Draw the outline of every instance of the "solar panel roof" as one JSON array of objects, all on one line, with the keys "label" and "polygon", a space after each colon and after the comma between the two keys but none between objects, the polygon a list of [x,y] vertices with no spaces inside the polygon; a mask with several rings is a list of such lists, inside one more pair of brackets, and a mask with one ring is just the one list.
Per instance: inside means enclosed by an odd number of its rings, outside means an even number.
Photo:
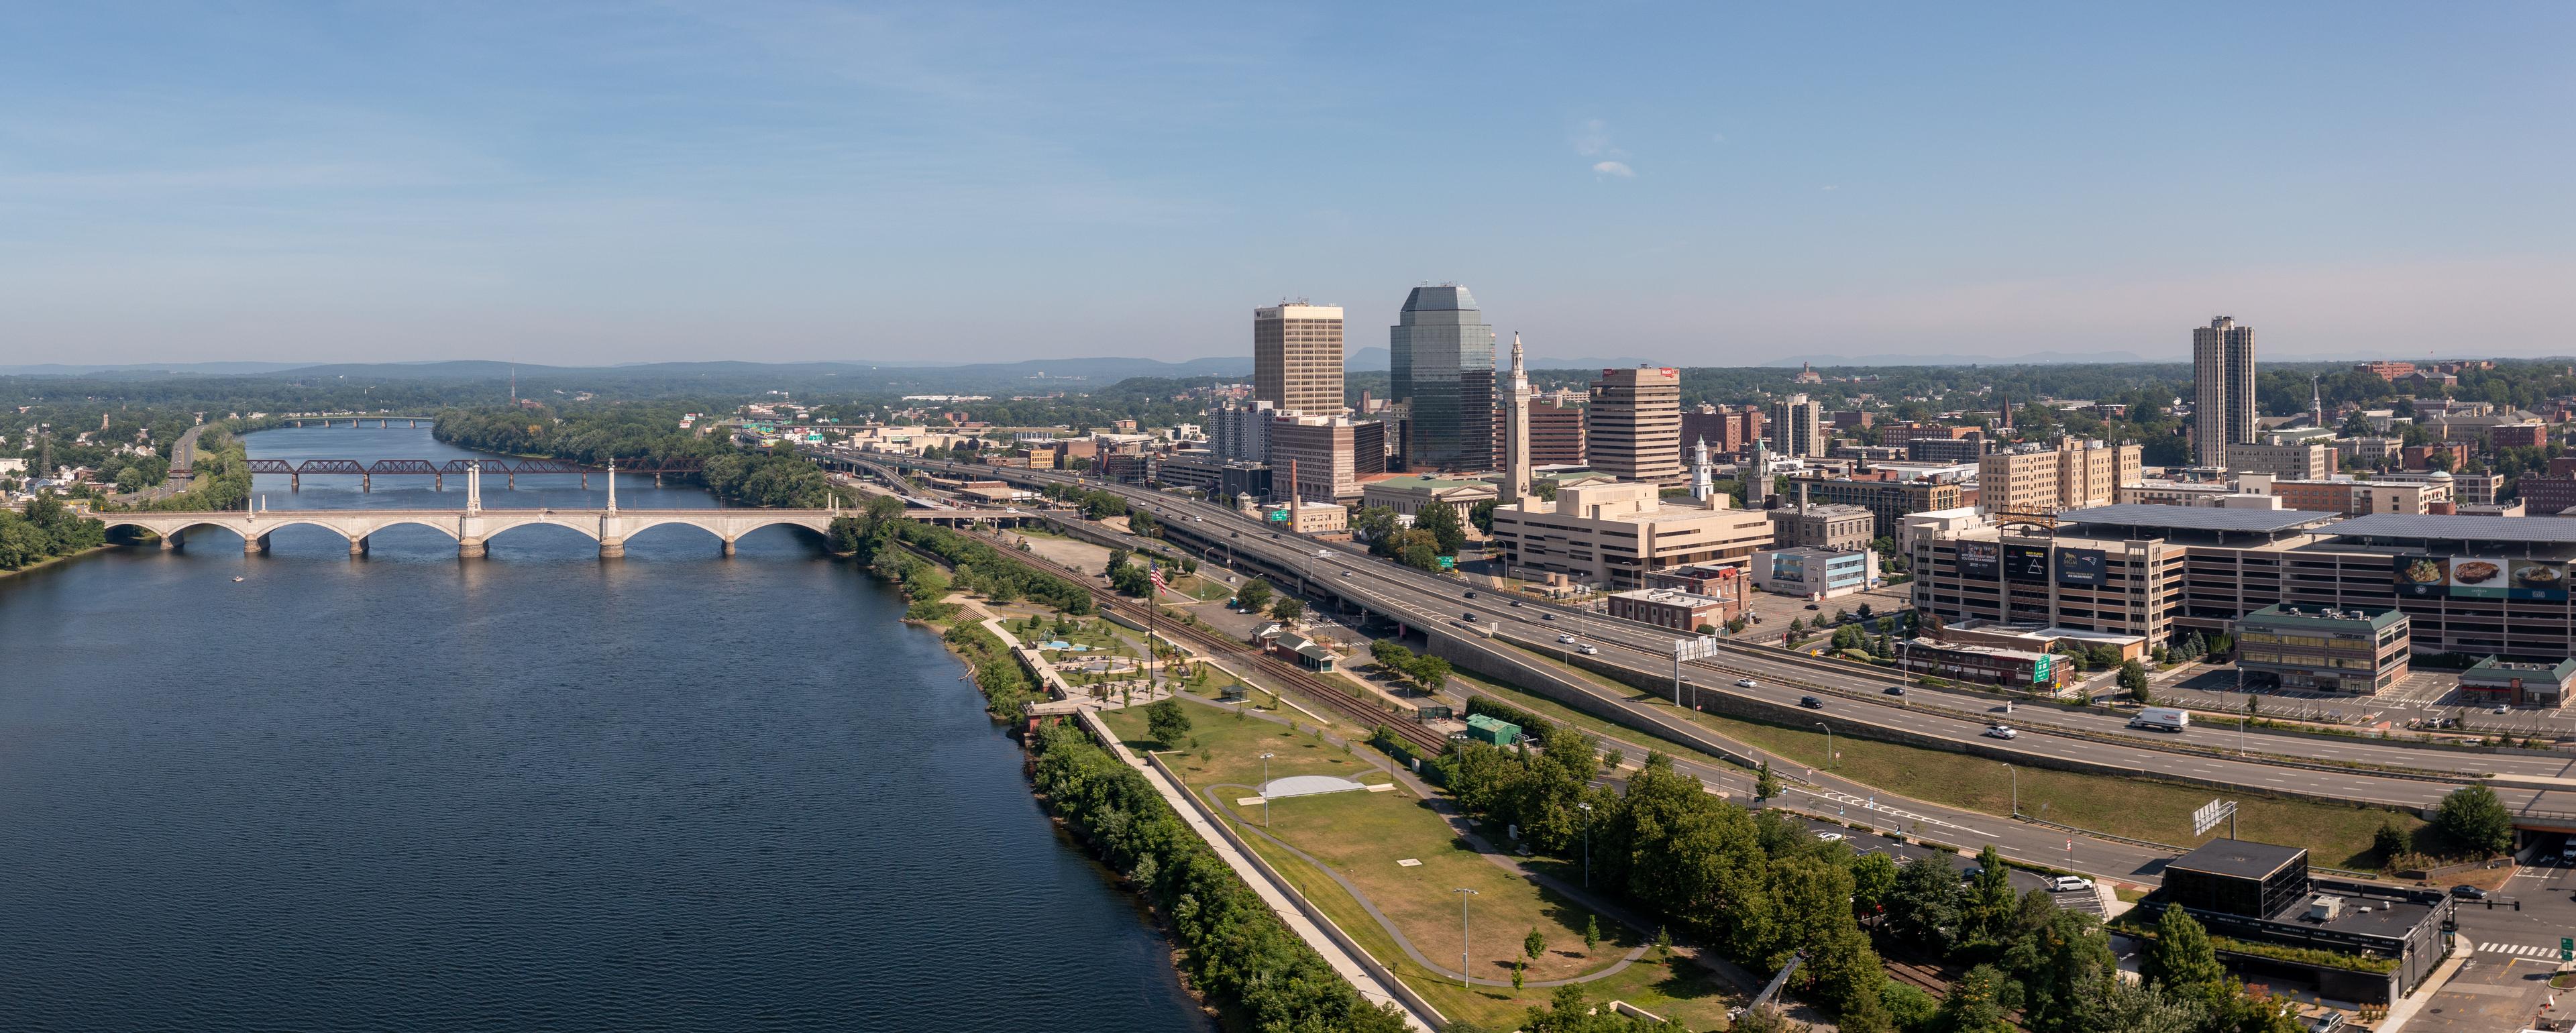
[{"label": "solar panel roof", "polygon": [[2339,515],[2331,512],[2291,510],[2243,509],[2134,503],[2066,510],[2056,514],[2060,524],[2095,524],[2152,527],[2185,530],[2244,532],[2277,532],[2298,528]]},{"label": "solar panel roof", "polygon": [[2576,520],[2553,518],[2447,515],[2372,514],[2341,521],[2323,529],[2330,534],[2384,538],[2450,539],[2565,544],[2576,543]]}]

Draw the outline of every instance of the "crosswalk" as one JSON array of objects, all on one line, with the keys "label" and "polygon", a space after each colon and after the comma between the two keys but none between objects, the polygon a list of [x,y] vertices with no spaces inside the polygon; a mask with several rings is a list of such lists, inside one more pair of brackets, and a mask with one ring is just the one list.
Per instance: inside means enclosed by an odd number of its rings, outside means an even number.
[{"label": "crosswalk", "polygon": [[2477,946],[2478,952],[2488,954],[2500,954],[2552,961],[2558,960],[2560,952],[2557,946],[2541,947],[2515,944],[2479,942]]}]

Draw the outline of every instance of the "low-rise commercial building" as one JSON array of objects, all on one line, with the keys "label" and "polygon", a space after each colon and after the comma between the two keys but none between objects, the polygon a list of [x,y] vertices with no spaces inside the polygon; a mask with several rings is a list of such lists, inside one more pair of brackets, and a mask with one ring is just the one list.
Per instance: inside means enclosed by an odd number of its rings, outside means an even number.
[{"label": "low-rise commercial building", "polygon": [[2439,891],[2313,877],[2305,849],[2219,838],[2166,865],[2162,887],[2138,903],[2139,917],[2151,924],[2168,907],[2181,907],[2213,935],[2240,941],[2394,961],[2387,968],[2307,960],[2293,953],[2220,952],[2223,961],[2245,979],[2304,984],[2321,997],[2372,1004],[2386,1004],[2416,990],[2444,959],[2441,930],[2456,906]]},{"label": "low-rise commercial building", "polygon": [[2277,604],[2251,612],[2237,622],[2238,665],[2248,676],[2248,685],[2368,695],[2390,688],[2407,674],[2411,644],[2408,618],[2394,608],[2376,612]]},{"label": "low-rise commercial building", "polygon": [[1702,566],[1694,565],[1649,572],[1642,578],[1648,589],[1672,589],[1696,595],[1741,600],[1747,568],[1732,566]]},{"label": "low-rise commercial building", "polygon": [[2065,688],[2073,675],[2074,664],[2043,651],[2013,649],[1983,645],[1947,643],[1919,637],[1906,642],[1898,652],[1899,666],[1910,672],[1958,681],[1996,685],[2053,695]]},{"label": "low-rise commercial building", "polygon": [[2240,444],[2227,445],[2227,467],[2231,472],[2268,474],[2283,480],[2322,480],[2337,470],[2333,446],[2322,443]]},{"label": "low-rise commercial building", "polygon": [[1983,457],[1987,449],[1987,439],[1980,433],[1972,433],[1958,437],[1916,437],[1905,440],[1903,447],[1905,460],[1920,462],[1973,464]]},{"label": "low-rise commercial building", "polygon": [[1750,575],[1752,586],[1763,591],[1818,600],[1858,593],[1876,585],[1876,555],[1866,550],[1842,551],[1811,548],[1762,549],[1753,554]]},{"label": "low-rise commercial building", "polygon": [[1875,514],[1864,508],[1846,505],[1804,506],[1767,511],[1773,526],[1773,542],[1775,546],[1799,546],[1841,551],[1865,550],[1877,535]]},{"label": "low-rise commercial building", "polygon": [[1654,483],[1618,482],[1560,486],[1553,501],[1532,499],[1495,508],[1492,536],[1509,573],[1525,577],[1553,576],[1616,590],[1639,588],[1647,573],[1692,565],[1748,566],[1755,551],[1770,543],[1770,523],[1761,512],[1733,509],[1722,494],[1707,501],[1661,499]]},{"label": "low-rise commercial building", "polygon": [[1694,594],[1677,590],[1656,588],[1616,593],[1609,596],[1606,604],[1609,615],[1615,618],[1663,627],[1685,634],[1691,634],[1703,627],[1722,627],[1741,612],[1741,600]]},{"label": "low-rise commercial building", "polygon": [[2571,688],[2576,688],[2576,658],[2547,662],[2510,662],[2489,656],[2461,673],[2456,687],[2466,696],[2482,705],[2499,705],[2559,708],[2566,704]]},{"label": "low-rise commercial building", "polygon": [[1197,489],[1218,500],[1247,494],[1256,499],[1266,499],[1271,496],[1272,480],[1270,469],[1262,463],[1217,458],[1210,453],[1184,453],[1159,459],[1156,463],[1156,477],[1164,486]]},{"label": "low-rise commercial building", "polygon": [[1909,514],[1956,509],[1964,505],[1960,484],[1928,479],[1906,481],[1893,478],[1874,480],[1800,477],[1790,481],[1791,497],[1803,490],[1812,504],[1858,506],[1872,511],[1877,527],[1897,528]]},{"label": "low-rise commercial building", "polygon": [[1300,534],[1329,536],[1348,534],[1348,508],[1336,504],[1316,502],[1283,502],[1262,507],[1265,522],[1276,528]]},{"label": "low-rise commercial building", "polygon": [[1455,508],[1463,524],[1471,506],[1498,498],[1498,486],[1491,481],[1407,476],[1365,482],[1362,487],[1362,505],[1389,508],[1402,517],[1411,518],[1427,503],[1443,503]]}]

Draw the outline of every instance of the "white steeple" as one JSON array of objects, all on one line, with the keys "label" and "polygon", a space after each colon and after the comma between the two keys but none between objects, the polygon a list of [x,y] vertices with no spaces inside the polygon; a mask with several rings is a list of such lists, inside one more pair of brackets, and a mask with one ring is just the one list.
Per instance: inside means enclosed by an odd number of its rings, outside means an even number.
[{"label": "white steeple", "polygon": [[1713,472],[1704,435],[1695,441],[1692,469],[1692,497],[1705,503],[1713,493]]},{"label": "white steeple", "polygon": [[1524,354],[1520,336],[1516,331],[1512,346],[1509,373],[1503,388],[1505,411],[1505,450],[1503,478],[1498,491],[1500,504],[1517,504],[1530,495],[1532,488],[1532,466],[1529,454],[1529,408],[1531,392],[1524,364]]}]

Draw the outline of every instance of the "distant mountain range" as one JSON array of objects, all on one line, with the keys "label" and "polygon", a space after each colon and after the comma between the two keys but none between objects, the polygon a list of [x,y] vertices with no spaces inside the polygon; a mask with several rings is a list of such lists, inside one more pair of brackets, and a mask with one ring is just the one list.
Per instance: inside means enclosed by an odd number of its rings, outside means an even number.
[{"label": "distant mountain range", "polygon": [[[1606,358],[1586,357],[1564,358],[1524,355],[1524,366],[1530,369],[1592,369],[1662,365],[1646,359],[1633,357],[1612,357]],[[1345,369],[1349,372],[1385,372],[1391,368],[1391,352],[1385,347],[1365,347],[1346,352]],[[1508,368],[1508,345],[1498,349],[1497,368]]]},{"label": "distant mountain range", "polygon": [[[1796,367],[1804,363],[1819,367],[2021,365],[2144,363],[2154,361],[2129,351],[2081,353],[2043,352],[2007,357],[1953,354],[1880,354],[1856,356],[1816,355],[1766,362],[1763,367]],[[2187,357],[2160,361],[2175,362],[2187,361]]]}]

